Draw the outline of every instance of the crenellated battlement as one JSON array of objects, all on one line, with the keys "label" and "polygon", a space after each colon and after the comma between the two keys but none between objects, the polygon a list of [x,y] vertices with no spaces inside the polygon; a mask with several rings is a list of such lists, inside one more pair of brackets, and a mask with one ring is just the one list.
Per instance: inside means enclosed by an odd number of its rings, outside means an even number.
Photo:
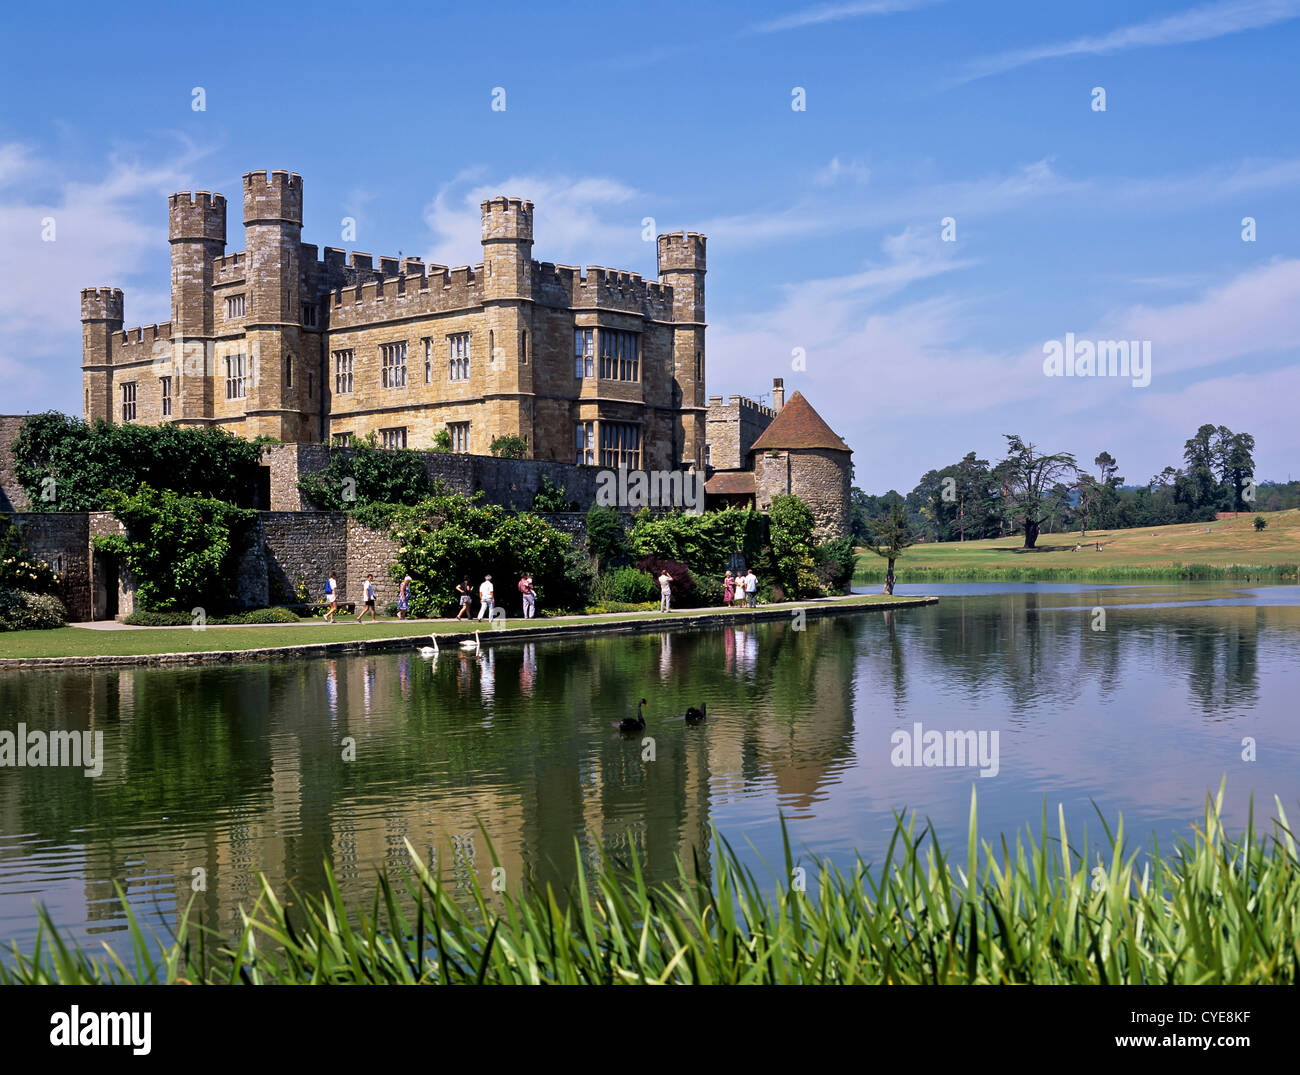
[{"label": "crenellated battlement", "polygon": [[287,223],[302,226],[303,187],[301,175],[280,170],[269,172],[250,172],[243,175],[244,191],[244,226],[262,223]]},{"label": "crenellated battlement", "polygon": [[638,273],[608,269],[600,266],[577,267],[533,262],[535,299],[547,305],[611,309],[656,320],[671,320],[673,308],[673,290],[671,285],[646,280]]},{"label": "crenellated battlement", "polygon": [[225,243],[226,238],[226,222],[227,202],[223,195],[205,191],[187,192],[172,193],[169,198],[169,238],[171,242],[191,240]]},{"label": "crenellated battlement", "polygon": [[475,267],[461,266],[449,270],[442,266],[429,266],[427,271],[404,272],[334,289],[330,298],[330,328],[336,330],[397,318],[414,317],[470,309],[483,304],[482,269],[480,265]]},{"label": "crenellated battlement", "polygon": [[658,268],[659,274],[676,271],[693,271],[704,272],[706,268],[706,237],[698,233],[683,231],[659,235],[657,239]]},{"label": "crenellated battlement", "polygon": [[498,196],[481,203],[482,227],[482,238],[485,243],[500,240],[532,243],[533,239],[533,225],[534,207],[531,201],[504,196]]},{"label": "crenellated battlement", "polygon": [[120,326],[124,316],[124,292],[119,288],[104,287],[81,289],[81,322],[99,321],[115,322]]}]

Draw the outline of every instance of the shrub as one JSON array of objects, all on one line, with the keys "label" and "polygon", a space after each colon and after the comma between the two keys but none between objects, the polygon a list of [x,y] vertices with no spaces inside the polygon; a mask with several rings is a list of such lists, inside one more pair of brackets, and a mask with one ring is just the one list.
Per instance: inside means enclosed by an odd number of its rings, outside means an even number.
[{"label": "shrub", "polygon": [[1256,516],[1253,522],[1254,529],[1257,531],[1261,531],[1266,528],[1268,524],[1266,519],[1261,516]]},{"label": "shrub", "polygon": [[119,556],[137,581],[136,599],[141,612],[202,607],[219,610],[232,604],[233,581],[240,557],[249,545],[257,513],[214,499],[181,496],[169,489],[157,490],[143,484],[133,495],[111,490],[105,493],[105,505],[126,525],[127,535],[101,535],[94,543],[97,550]]},{"label": "shrub", "polygon": [[849,585],[855,568],[856,560],[851,538],[846,538],[824,542],[814,547],[813,552],[816,573],[823,592],[827,594],[839,594],[844,592]]},{"label": "shrub", "polygon": [[492,456],[513,459],[521,459],[526,458],[528,449],[527,441],[522,437],[510,435],[496,437],[491,443],[489,449]]},{"label": "shrub", "polygon": [[455,585],[466,576],[477,586],[485,574],[493,574],[499,604],[513,609],[519,598],[513,587],[524,571],[532,572],[540,611],[585,607],[593,572],[588,558],[573,546],[571,538],[534,513],[511,514],[499,506],[486,504],[482,492],[472,496],[440,495],[394,513],[390,532],[399,545],[397,557],[389,572],[395,582],[408,573],[412,578],[410,610],[413,617],[437,616],[456,609]]},{"label": "shrub", "polygon": [[31,630],[51,629],[65,626],[67,618],[66,609],[58,598],[52,595],[0,587],[0,631]]},{"label": "shrub", "polygon": [[135,489],[142,484],[194,496],[244,503],[255,487],[264,439],[249,441],[220,428],[192,428],[166,424],[158,426],[96,422],[92,424],[53,411],[28,417],[13,445],[14,468],[31,504],[29,511],[105,511],[105,491],[112,489]]},{"label": "shrub", "polygon": [[676,512],[654,516],[646,508],[637,514],[628,541],[633,556],[639,558],[651,556],[686,564],[701,576],[721,578],[727,569],[732,555],[739,553],[748,564],[759,554],[764,542],[766,522],[762,514],[748,509],[729,508],[700,515],[692,515]]},{"label": "shrub", "polygon": [[387,449],[376,447],[373,442],[361,441],[350,447],[332,448],[327,466],[318,474],[307,476],[298,481],[298,487],[317,509],[334,511],[350,511],[372,504],[416,504],[433,492],[423,458],[419,452],[411,449]]},{"label": "shrub", "polygon": [[648,556],[638,562],[637,569],[649,573],[655,582],[657,592],[659,576],[665,571],[672,577],[672,603],[674,607],[695,607],[698,603],[696,591],[696,580],[687,566],[680,562]]},{"label": "shrub", "polygon": [[569,512],[577,509],[577,503],[565,500],[565,488],[552,482],[549,476],[544,474],[533,502],[532,510],[536,512]]},{"label": "shrub", "polygon": [[0,588],[36,594],[54,594],[58,590],[59,578],[48,564],[27,552],[22,543],[19,529],[8,520],[0,519]]},{"label": "shrub", "polygon": [[594,596],[604,603],[615,603],[636,604],[655,600],[658,595],[658,584],[655,576],[633,567],[625,566],[603,574],[596,586]]},{"label": "shrub", "polygon": [[797,496],[786,494],[774,497],[769,509],[770,531],[770,545],[776,576],[772,584],[778,585],[788,599],[796,599],[822,593],[821,586],[812,551],[812,535],[815,523],[811,510]]},{"label": "shrub", "polygon": [[586,521],[587,547],[602,571],[626,563],[630,553],[627,536],[622,517],[615,509],[593,503],[587,512]]},{"label": "shrub", "polygon": [[[270,607],[222,616],[205,616],[204,625],[282,624],[299,622],[299,617],[289,610],[281,607]],[[176,611],[137,611],[123,618],[123,622],[132,626],[159,627],[189,627],[195,625],[195,618],[190,612]]]},{"label": "shrub", "polygon": [[585,608],[585,614],[592,615],[611,613],[620,613],[650,611],[657,610],[659,604],[658,600],[636,603],[627,603],[611,601],[601,601]]},{"label": "shrub", "polygon": [[453,443],[450,431],[444,427],[435,434],[433,442],[433,451],[440,453],[450,453],[452,449]]}]

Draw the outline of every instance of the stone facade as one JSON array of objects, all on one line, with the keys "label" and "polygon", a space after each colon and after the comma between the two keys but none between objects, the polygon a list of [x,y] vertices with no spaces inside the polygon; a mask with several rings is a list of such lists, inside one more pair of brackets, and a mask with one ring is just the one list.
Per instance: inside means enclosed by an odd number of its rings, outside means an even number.
[{"label": "stone facade", "polygon": [[170,197],[172,321],[124,330],[123,292],[106,286],[82,291],[83,415],[89,420],[219,425],[248,438],[264,434],[289,444],[335,442],[376,434],[385,443],[427,448],[447,429],[457,450],[484,455],[497,436],[522,436],[535,460],[577,462],[580,429],[584,462],[668,470],[702,464],[705,439],[705,237],[685,232],[658,236],[658,280],[599,267],[577,268],[533,260],[533,204],[502,196],[481,203],[483,262],[454,268],[328,248],[302,243],[302,177],[278,171],[243,176],[244,251],[226,253],[226,198],[209,192],[183,192]]},{"label": "stone facade", "polygon": [[776,410],[743,396],[735,395],[728,400],[723,396],[709,396],[706,423],[706,461],[710,467],[720,470],[738,470],[747,468],[750,447],[776,416]]},{"label": "stone facade", "polygon": [[705,501],[711,509],[735,504],[767,511],[776,495],[797,495],[813,511],[818,539],[842,538],[849,530],[852,453],[842,439],[832,431],[797,390],[786,408],[782,378],[773,380],[773,408],[768,408],[744,397],[733,397],[729,403],[721,397],[711,397],[707,419],[710,458],[716,461],[710,469]]},{"label": "stone facade", "polygon": [[48,564],[61,577],[57,595],[67,608],[70,617],[77,620],[88,619],[91,611],[91,571],[89,517],[84,513],[20,513],[0,516],[0,531],[10,526],[16,527],[20,543],[31,556]]}]

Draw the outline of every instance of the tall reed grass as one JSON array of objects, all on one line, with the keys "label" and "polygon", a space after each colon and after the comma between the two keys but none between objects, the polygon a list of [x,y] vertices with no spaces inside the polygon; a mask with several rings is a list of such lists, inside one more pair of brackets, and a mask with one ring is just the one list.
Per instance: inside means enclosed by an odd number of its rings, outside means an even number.
[{"label": "tall reed grass", "polygon": [[1114,833],[1103,821],[1109,851],[1085,862],[1086,834],[1074,844],[1058,806],[1059,838],[1044,807],[1041,830],[993,845],[979,841],[973,792],[965,863],[952,863],[930,829],[898,819],[883,864],[872,869],[859,858],[847,872],[823,865],[800,892],[788,835],[784,843],[784,880],[765,889],[726,841],[719,841],[712,882],[697,881],[699,864],[681,864],[673,884],[649,885],[637,861],[586,869],[580,856],[573,890],[526,889],[494,897],[476,888],[463,906],[410,850],[416,871],[400,888],[381,875],[371,907],[348,909],[331,872],[321,896],[279,898],[265,882],[234,939],[216,937],[183,915],[173,941],[156,955],[125,899],[131,954],[91,954],[65,943],[45,912],[33,953],[13,952],[0,977],[5,983],[417,983],[464,984],[771,983],[1108,983],[1297,983],[1300,958],[1300,880],[1295,843],[1280,801],[1268,836],[1256,833],[1253,810],[1243,835],[1230,837],[1219,822],[1223,788],[1206,803],[1203,822],[1164,856],[1157,843],[1128,852],[1121,822]]}]

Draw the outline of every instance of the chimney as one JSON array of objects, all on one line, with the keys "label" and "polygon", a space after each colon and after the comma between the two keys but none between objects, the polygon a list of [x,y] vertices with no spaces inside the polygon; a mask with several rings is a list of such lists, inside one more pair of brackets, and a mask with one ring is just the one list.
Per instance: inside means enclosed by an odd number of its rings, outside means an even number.
[{"label": "chimney", "polygon": [[783,383],[783,378],[774,378],[772,395],[773,401],[773,409],[778,412],[782,410],[785,399]]}]

